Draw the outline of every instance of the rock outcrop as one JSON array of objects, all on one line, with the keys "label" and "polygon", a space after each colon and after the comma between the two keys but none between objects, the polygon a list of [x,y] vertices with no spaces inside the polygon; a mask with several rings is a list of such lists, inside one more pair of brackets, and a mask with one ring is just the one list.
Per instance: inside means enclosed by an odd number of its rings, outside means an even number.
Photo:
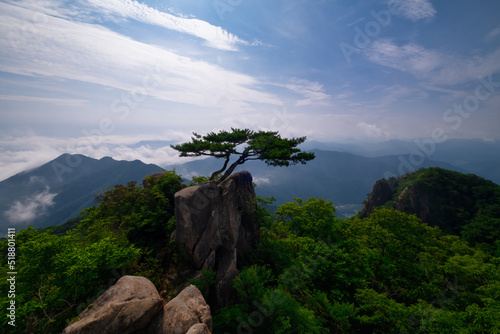
[{"label": "rock outcrop", "polygon": [[210,334],[210,331],[208,327],[204,324],[200,323],[201,324],[196,324],[191,327],[186,334]]},{"label": "rock outcrop", "polygon": [[244,258],[256,247],[259,237],[259,228],[257,222],[252,218],[252,214],[255,209],[255,193],[250,172],[242,171],[231,175],[218,186],[215,181],[183,189],[175,194],[176,223],[177,225],[175,234],[180,251],[185,260],[190,263],[194,270],[211,269],[216,271],[214,298],[217,306],[225,306],[231,303],[234,297],[231,281],[238,273],[237,266],[238,258]]},{"label": "rock outcrop", "polygon": [[387,202],[391,200],[396,191],[396,186],[399,182],[399,178],[393,178],[389,180],[385,179],[376,181],[373,187],[371,192],[364,203],[361,213],[362,216],[365,217],[369,216],[375,208],[383,205]]},{"label": "rock outcrop", "polygon": [[136,276],[123,276],[116,284],[111,287],[94,302],[93,306],[86,309],[79,316],[79,320],[65,328],[62,334],[125,334],[129,333],[138,334],[192,334],[201,333],[210,334],[212,327],[212,321],[210,309],[199,290],[193,285],[186,287],[179,295],[163,306],[163,302],[153,284],[147,278]]},{"label": "rock outcrop", "polygon": [[407,173],[405,175],[388,179],[383,179],[376,181],[362,208],[361,213],[361,217],[367,217],[372,213],[375,208],[383,206],[389,206],[399,211],[409,214],[414,214],[426,223],[431,223],[429,218],[430,210],[430,198],[428,193],[419,182],[410,183],[402,187],[399,186],[406,183],[406,181],[414,175],[414,173]]},{"label": "rock outcrop", "polygon": [[124,276],[118,280],[116,284],[111,287],[94,302],[92,306],[83,311],[79,316],[79,320],[65,328],[62,334],[72,334],[117,333],[124,334],[136,332],[147,327],[151,321],[163,306],[163,302],[158,293],[154,285],[147,279],[143,277],[133,276]]},{"label": "rock outcrop", "polygon": [[[150,334],[199,333],[209,333],[212,328],[212,321],[210,309],[198,288],[193,285],[191,285],[186,288],[177,296],[164,306],[164,307],[152,321],[147,333]],[[206,327],[207,332],[199,331]]]},{"label": "rock outcrop", "polygon": [[395,209],[402,212],[415,215],[427,224],[438,227],[446,234],[461,235],[464,226],[486,213],[495,219],[499,216],[497,208],[500,198],[500,191],[499,186],[492,182],[472,174],[466,174],[434,167],[422,169],[397,177],[377,181],[374,185],[371,193],[365,202],[360,216],[365,217],[369,216],[377,206]]}]

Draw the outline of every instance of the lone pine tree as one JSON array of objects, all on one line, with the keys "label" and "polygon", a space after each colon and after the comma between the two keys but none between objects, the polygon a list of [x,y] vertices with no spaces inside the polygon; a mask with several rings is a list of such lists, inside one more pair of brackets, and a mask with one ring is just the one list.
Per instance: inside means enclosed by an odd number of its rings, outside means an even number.
[{"label": "lone pine tree", "polygon": [[[231,128],[231,132],[223,130],[216,133],[212,132],[203,136],[194,132],[191,142],[170,146],[179,151],[181,157],[212,156],[219,159],[221,158],[226,159],[222,168],[212,173],[210,180],[214,180],[215,177],[225,171],[224,175],[217,181],[220,183],[230,175],[236,167],[250,160],[263,160],[267,165],[276,166],[287,166],[299,163],[303,164],[315,158],[314,153],[302,152],[297,146],[305,141],[307,137],[291,138],[292,139],[281,138],[278,132],[270,131],[260,131],[256,132],[248,129],[239,129]],[[228,167],[231,155],[238,155],[237,160]]]}]

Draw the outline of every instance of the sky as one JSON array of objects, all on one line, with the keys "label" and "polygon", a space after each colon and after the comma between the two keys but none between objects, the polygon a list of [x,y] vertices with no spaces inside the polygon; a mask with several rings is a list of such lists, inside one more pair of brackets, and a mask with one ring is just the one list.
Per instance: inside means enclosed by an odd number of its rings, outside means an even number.
[{"label": "sky", "polygon": [[382,0],[378,1],[316,0],[202,0],[144,1],[122,0],[1,0],[0,5],[0,180],[49,161],[64,153],[78,153],[97,158],[108,156],[121,160],[139,160],[164,166],[185,161],[167,145],[152,144],[188,141],[192,132],[204,133],[235,128],[279,131],[283,137],[300,137],[326,142],[375,141],[398,139],[430,138],[437,141],[447,138],[478,138],[489,141],[500,139],[500,2],[493,0],[474,1],[458,0]]}]

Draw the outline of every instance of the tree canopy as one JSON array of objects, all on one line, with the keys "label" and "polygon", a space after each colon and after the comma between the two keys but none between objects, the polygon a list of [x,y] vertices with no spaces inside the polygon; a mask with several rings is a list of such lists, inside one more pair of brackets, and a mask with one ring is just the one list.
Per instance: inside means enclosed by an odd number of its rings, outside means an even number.
[{"label": "tree canopy", "polygon": [[[248,129],[239,129],[231,128],[231,132],[223,130],[217,133],[213,132],[203,136],[194,132],[191,142],[170,146],[179,151],[181,157],[211,156],[225,159],[223,167],[211,174],[210,180],[212,180],[219,174],[226,172],[217,182],[221,182],[231,174],[238,165],[250,160],[263,160],[267,165],[276,166],[287,166],[299,163],[303,164],[315,158],[314,153],[302,152],[297,146],[305,141],[307,137],[291,138],[292,139],[281,138],[278,132],[270,131],[260,131],[256,132]],[[236,155],[240,157],[226,170],[229,163],[231,155]]]}]

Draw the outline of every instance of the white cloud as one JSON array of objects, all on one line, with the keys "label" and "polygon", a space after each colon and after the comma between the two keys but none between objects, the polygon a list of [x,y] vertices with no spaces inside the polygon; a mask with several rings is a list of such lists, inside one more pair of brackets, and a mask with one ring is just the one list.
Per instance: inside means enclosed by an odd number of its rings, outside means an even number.
[{"label": "white cloud", "polygon": [[367,54],[369,60],[375,63],[397,69],[401,71],[407,71],[419,76],[434,70],[439,67],[445,62],[444,55],[425,48],[417,44],[409,44],[401,46],[398,46],[391,41],[385,40],[378,40],[373,43]]},{"label": "white cloud", "polygon": [[266,184],[270,184],[271,182],[270,178],[266,177],[254,177],[253,180],[257,185],[257,186],[259,185]]},{"label": "white cloud", "polygon": [[417,78],[436,85],[452,85],[464,83],[494,73],[500,69],[500,49],[482,57],[477,56],[466,58],[433,50],[427,49],[420,45],[413,43],[399,46],[389,40],[373,41],[371,48],[366,50],[365,54],[371,62],[413,74]]},{"label": "white cloud", "polygon": [[220,27],[214,26],[205,21],[197,19],[191,19],[183,17],[178,17],[165,12],[161,12],[142,3],[136,1],[126,0],[89,0],[90,4],[96,7],[101,11],[104,10],[111,15],[118,15],[124,18],[131,18],[146,23],[159,26],[167,29],[189,34],[204,39],[209,46],[223,50],[236,51],[236,44],[243,44],[248,45],[249,43],[228,32]]},{"label": "white cloud", "polygon": [[424,19],[428,19],[434,17],[436,13],[436,11],[429,0],[388,0],[388,3],[391,7],[395,13],[399,14],[412,21],[416,21]]},{"label": "white cloud", "polygon": [[32,21],[38,25],[46,23],[46,18],[42,17],[39,13],[47,14],[51,16],[84,22],[99,22],[103,20],[117,22],[121,22],[128,19],[132,19],[137,21],[175,31],[188,34],[205,40],[206,45],[218,49],[230,51],[237,51],[237,44],[255,46],[260,44],[247,42],[219,27],[202,20],[187,17],[179,13],[172,14],[160,11],[145,4],[137,1],[129,0],[95,0],[68,2],[63,3],[59,1],[47,0],[19,0],[17,1],[7,1],[17,6],[28,9],[32,12],[30,24]]},{"label": "white cloud", "polygon": [[57,195],[57,193],[51,193],[49,188],[47,187],[44,191],[33,195],[23,199],[19,201],[15,201],[4,213],[10,223],[17,224],[28,223],[41,216],[46,212],[47,208],[55,204],[54,199]]},{"label": "white cloud", "polygon": [[239,109],[249,109],[250,103],[260,103],[276,105],[283,104],[277,97],[253,88],[261,84],[258,80],[248,75],[226,70],[219,66],[180,55],[157,46],[145,44],[121,35],[101,26],[75,22],[38,13],[43,23],[26,31],[26,22],[30,22],[33,12],[29,10],[0,2],[0,31],[6,32],[0,39],[0,71],[28,76],[57,78],[73,80],[134,92],[142,96],[145,94],[159,99],[205,107],[220,107],[220,100],[214,100],[213,96],[223,95],[228,104],[226,108]]},{"label": "white cloud", "polygon": [[0,154],[2,158],[0,162],[0,181],[23,171],[38,167],[65,153],[76,154],[82,154],[94,158],[99,159],[105,156],[109,156],[117,160],[125,160],[130,161],[138,159],[146,163],[152,163],[161,166],[187,162],[193,159],[179,157],[179,153],[168,146],[153,148],[145,144],[138,147],[129,147],[144,140],[172,140],[182,142],[190,140],[189,133],[180,133],[176,131],[169,131],[164,137],[143,135],[139,136],[106,136],[99,138],[82,137],[72,138],[57,138],[32,135],[27,135],[20,137],[0,137]]},{"label": "white cloud", "polygon": [[500,36],[500,27],[497,27],[492,30],[487,34],[486,35],[483,40],[487,42],[490,42],[495,39],[499,36]]},{"label": "white cloud", "polygon": [[369,137],[379,139],[386,139],[389,137],[389,133],[386,132],[374,124],[370,124],[365,122],[361,122],[357,124],[357,128],[362,131],[363,131],[363,133]]},{"label": "white cloud", "polygon": [[325,93],[324,90],[323,85],[318,82],[312,82],[304,79],[294,78],[290,78],[287,82],[283,83],[270,83],[270,85],[286,88],[305,97],[306,98],[296,101],[295,106],[332,106],[331,96]]},{"label": "white cloud", "polygon": [[88,101],[79,99],[52,98],[42,97],[29,96],[7,95],[0,95],[0,100],[6,101],[29,102],[34,102],[47,103],[62,106],[81,106],[87,104]]}]

